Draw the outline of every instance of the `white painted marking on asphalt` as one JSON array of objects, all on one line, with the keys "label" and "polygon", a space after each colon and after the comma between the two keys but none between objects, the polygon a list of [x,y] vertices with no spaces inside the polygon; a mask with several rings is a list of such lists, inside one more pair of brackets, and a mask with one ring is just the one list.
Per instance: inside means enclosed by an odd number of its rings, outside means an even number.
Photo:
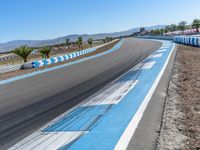
[{"label": "white painted marking on asphalt", "polygon": [[161,54],[157,54],[151,55],[150,59],[151,58],[157,58],[162,57],[163,53],[159,53]]},{"label": "white painted marking on asphalt", "polygon": [[170,47],[168,46],[163,46],[159,49],[168,49]]},{"label": "white painted marking on asphalt", "polygon": [[57,149],[65,145],[66,145],[75,140],[86,133],[87,132],[81,131],[70,131],[66,132],[50,132],[46,133],[40,132],[36,132],[32,134],[20,142],[8,149],[9,150],[17,150],[15,149],[22,150],[42,150]]},{"label": "white painted marking on asphalt", "polygon": [[138,82],[138,80],[134,81],[135,80],[129,80],[124,83],[122,82],[118,82],[114,85],[113,85],[109,88],[102,92],[98,95],[95,97],[94,97],[83,106],[105,105],[108,104],[116,104],[120,102],[129,92],[129,91],[133,89],[134,87]]},{"label": "white painted marking on asphalt", "polygon": [[[135,67],[130,70],[131,71],[142,70],[151,69],[156,62],[157,61],[152,61],[154,62],[140,63],[135,66]],[[145,59],[151,58],[151,54],[150,56]]]},{"label": "white painted marking on asphalt", "polygon": [[139,70],[147,69],[151,69],[156,62],[154,61],[152,62],[143,63],[142,67],[138,69],[141,69]]},{"label": "white painted marking on asphalt", "polygon": [[167,43],[168,44],[163,44],[162,47],[169,47],[171,45]]},{"label": "white painted marking on asphalt", "polygon": [[148,104],[151,99],[152,96],[161,78],[166,68],[171,56],[175,46],[175,44],[174,44],[172,49],[162,69],[158,75],[158,76],[152,86],[145,98],[143,102],[142,103],[134,116],[125,130],[123,134],[119,140],[115,147],[115,150],[126,150],[131,139],[134,134],[135,131],[143,115],[144,111],[145,111]]},{"label": "white painted marking on asphalt", "polygon": [[164,52],[168,49],[163,49],[161,50],[154,51],[157,53]]}]

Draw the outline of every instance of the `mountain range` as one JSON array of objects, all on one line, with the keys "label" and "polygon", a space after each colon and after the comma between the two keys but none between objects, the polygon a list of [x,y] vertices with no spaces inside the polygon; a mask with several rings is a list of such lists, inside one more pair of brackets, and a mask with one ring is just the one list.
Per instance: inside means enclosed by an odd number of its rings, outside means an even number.
[{"label": "mountain range", "polygon": [[[83,34],[77,35],[79,34],[69,35],[65,36],[56,38],[57,39],[39,40],[19,40],[11,41],[4,43],[0,43],[0,53],[12,51],[14,49],[22,45],[27,45],[31,47],[37,47],[41,46],[52,45],[57,44],[64,43],[66,39],[70,39],[70,41],[76,41],[79,36],[80,38],[80,35],[83,39],[83,41],[85,41],[90,38],[93,38],[94,40],[98,39],[102,39],[108,36],[113,37],[117,37],[122,36],[129,35],[133,33],[141,31],[140,30],[140,28],[134,28],[129,30],[118,32],[108,33],[90,34]],[[152,30],[164,28],[167,25],[155,25],[157,26],[153,26],[145,27],[145,30]]]}]

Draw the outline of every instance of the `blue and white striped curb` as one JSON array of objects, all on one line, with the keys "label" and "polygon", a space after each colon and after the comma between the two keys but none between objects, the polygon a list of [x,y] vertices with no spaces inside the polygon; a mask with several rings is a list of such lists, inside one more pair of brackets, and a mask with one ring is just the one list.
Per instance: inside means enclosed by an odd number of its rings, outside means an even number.
[{"label": "blue and white striped curb", "polygon": [[190,45],[200,47],[200,37],[187,37],[181,36],[177,36],[173,38],[174,42],[182,44]]},{"label": "blue and white striped curb", "polygon": [[125,150],[151,98],[164,72],[174,48],[174,44],[170,42],[163,42],[163,46],[143,61],[120,77],[103,88],[96,93],[74,107],[40,129],[10,148],[10,150],[19,149],[33,150],[44,149],[56,149],[63,150],[67,149],[72,150],[114,150],[112,149],[121,150]]},{"label": "blue and white striped curb", "polygon": [[113,42],[112,40],[112,42],[97,46],[92,48],[86,49],[79,51],[75,52],[65,55],[61,56],[53,57],[49,59],[44,59],[36,61],[30,62],[24,64],[23,63],[21,68],[26,69],[37,68],[50,65],[53,64],[54,64],[68,60],[70,60],[83,55],[96,51],[97,49],[101,47],[116,41],[115,39]]},{"label": "blue and white striped curb", "polygon": [[55,57],[53,57],[49,59],[44,59],[36,61],[31,62],[31,66],[29,63],[29,65],[25,64],[23,68],[25,69],[28,68],[38,68],[43,66],[47,66],[53,64],[54,64],[68,60],[70,60],[83,55],[90,53],[96,50],[97,50],[96,46],[95,48],[91,48],[83,50],[76,52],[71,53],[66,55]]}]

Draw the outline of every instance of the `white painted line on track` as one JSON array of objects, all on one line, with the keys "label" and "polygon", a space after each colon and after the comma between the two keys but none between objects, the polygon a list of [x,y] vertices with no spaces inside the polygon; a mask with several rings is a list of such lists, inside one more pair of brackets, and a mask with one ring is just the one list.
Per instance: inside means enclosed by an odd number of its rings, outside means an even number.
[{"label": "white painted line on track", "polygon": [[155,61],[151,62],[143,63],[142,67],[138,69],[142,70],[147,69],[151,69],[156,62],[157,61]]},{"label": "white painted line on track", "polygon": [[170,47],[168,46],[163,46],[159,49],[168,49]]},{"label": "white painted line on track", "polygon": [[160,50],[154,51],[157,53],[164,52],[168,49],[162,49],[164,50]]},{"label": "white painted line on track", "polygon": [[135,115],[132,119],[122,135],[119,140],[115,147],[115,150],[126,150],[131,139],[138,125],[149,102],[150,101],[153,94],[163,74],[167,66],[173,51],[175,46],[175,44],[174,44],[172,49],[162,69],[158,75],[150,90],[149,91],[144,100],[137,111]]},{"label": "white painted line on track", "polygon": [[169,47],[171,45],[169,44],[163,44],[162,47]]},{"label": "white painted line on track", "polygon": [[161,54],[157,54],[151,55],[151,58],[157,58],[162,57],[163,53],[159,53]]},{"label": "white painted line on track", "polygon": [[[149,62],[145,63],[142,62],[138,64],[133,68],[129,71],[143,70],[150,69],[151,69],[156,62],[154,60],[153,62]],[[146,59],[151,58],[152,55],[151,55],[146,58]]]}]

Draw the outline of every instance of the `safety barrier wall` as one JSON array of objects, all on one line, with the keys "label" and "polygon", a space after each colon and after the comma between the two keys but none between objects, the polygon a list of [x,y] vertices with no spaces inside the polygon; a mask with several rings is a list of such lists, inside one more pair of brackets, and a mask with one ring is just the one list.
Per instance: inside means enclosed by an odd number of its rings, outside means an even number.
[{"label": "safety barrier wall", "polygon": [[166,40],[172,40],[177,43],[189,45],[200,47],[200,37],[190,36],[145,36],[147,37],[142,37],[140,38],[151,39]]},{"label": "safety barrier wall", "polygon": [[184,36],[186,37],[182,36],[175,36],[173,39],[174,42],[182,44],[190,45],[200,47],[200,37],[193,37],[189,36],[191,37]]},{"label": "safety barrier wall", "polygon": [[[64,55],[63,56],[53,57],[49,59],[44,59],[35,61],[22,64],[21,68],[24,69],[37,68],[50,65],[53,64],[54,64],[68,60],[70,60],[83,55],[96,51],[99,48],[114,42],[118,40],[112,40],[114,41],[101,45],[97,46],[92,48],[86,49],[79,51]],[[116,47],[120,42],[115,46]]]},{"label": "safety barrier wall", "polygon": [[166,40],[173,40],[173,36],[164,36],[160,35],[162,36],[142,36],[141,38],[149,39],[153,39]]}]

